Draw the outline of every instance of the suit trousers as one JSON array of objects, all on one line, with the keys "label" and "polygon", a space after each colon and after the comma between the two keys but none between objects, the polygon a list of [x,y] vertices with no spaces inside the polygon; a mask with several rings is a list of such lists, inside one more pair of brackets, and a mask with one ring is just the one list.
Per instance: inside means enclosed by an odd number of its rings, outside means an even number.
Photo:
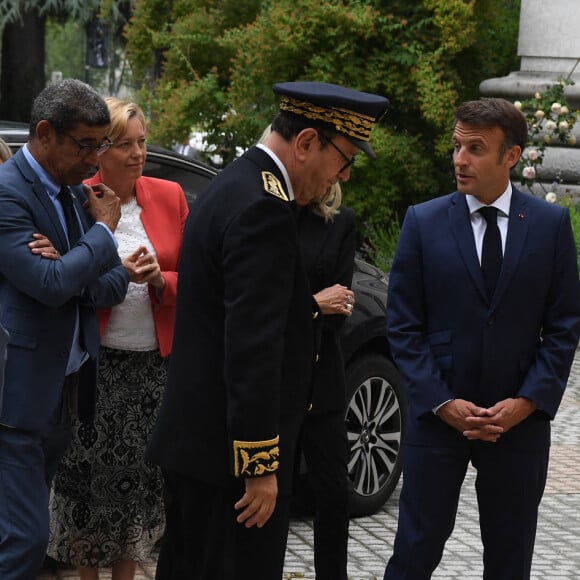
[{"label": "suit trousers", "polygon": [[383,580],[428,580],[441,560],[445,544],[454,527],[461,487],[470,461],[477,472],[475,486],[480,518],[480,529],[483,546],[484,580],[528,580],[530,575],[539,506],[546,482],[549,448],[527,449],[524,440],[516,447],[503,445],[501,438],[498,443],[466,440],[463,447],[448,448],[405,446],[404,453],[403,483],[400,498],[398,527],[392,556],[387,565]]},{"label": "suit trousers", "polygon": [[45,429],[40,432],[33,432],[0,425],[0,579],[5,580],[35,580],[44,560],[49,537],[49,513],[48,506],[51,483],[59,463],[69,446],[71,439],[71,403],[75,384],[69,380],[65,381],[61,402]]},{"label": "suit trousers", "polygon": [[308,469],[308,482],[313,493],[315,506],[314,526],[314,555],[316,580],[347,580],[347,563],[349,520],[349,500],[350,482],[348,478],[347,461],[348,451],[344,413],[341,411],[322,414],[308,414],[304,424],[301,439],[301,446]]},{"label": "suit trousers", "polygon": [[244,479],[240,480],[240,487],[226,489],[188,478],[179,474],[163,470],[166,526],[157,565],[156,580],[242,580],[269,579],[276,580],[282,578],[290,512],[290,497],[279,497],[273,515],[262,528],[255,527],[247,528],[242,524],[237,523],[234,505],[244,494]]}]

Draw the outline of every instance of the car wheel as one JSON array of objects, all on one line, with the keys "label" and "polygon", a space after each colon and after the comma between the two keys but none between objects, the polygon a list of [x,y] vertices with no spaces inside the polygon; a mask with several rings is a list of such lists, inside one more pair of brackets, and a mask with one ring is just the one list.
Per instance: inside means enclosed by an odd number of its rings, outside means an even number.
[{"label": "car wheel", "polygon": [[400,375],[393,364],[385,357],[378,354],[366,354],[354,360],[348,367],[346,373],[347,405],[345,418],[346,422],[349,449],[348,472],[352,484],[351,507],[351,514],[356,517],[375,513],[391,495],[397,484],[401,474],[402,464],[402,438],[406,413],[406,399]]}]

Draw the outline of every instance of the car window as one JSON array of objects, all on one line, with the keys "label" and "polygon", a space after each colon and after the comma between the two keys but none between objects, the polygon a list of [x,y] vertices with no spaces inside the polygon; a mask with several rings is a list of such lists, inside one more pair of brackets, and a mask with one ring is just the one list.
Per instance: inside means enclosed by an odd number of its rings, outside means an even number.
[{"label": "car window", "polygon": [[143,173],[148,176],[174,181],[179,183],[184,191],[189,204],[193,202],[195,198],[210,182],[212,175],[209,173],[198,172],[194,165],[181,165],[166,158],[162,159],[156,157],[153,153],[149,153],[146,162]]}]

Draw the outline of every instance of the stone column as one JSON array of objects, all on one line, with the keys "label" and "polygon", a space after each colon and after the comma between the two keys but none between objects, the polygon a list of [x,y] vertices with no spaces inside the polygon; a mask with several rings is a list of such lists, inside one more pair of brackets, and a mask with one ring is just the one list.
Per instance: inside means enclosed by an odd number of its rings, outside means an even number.
[{"label": "stone column", "polygon": [[[528,99],[538,92],[542,92],[561,79],[570,78],[575,84],[565,88],[564,93],[572,109],[580,109],[580,36],[577,32],[580,28],[580,1],[573,0],[522,0],[521,4],[518,46],[518,54],[521,58],[520,70],[511,73],[505,77],[484,80],[480,85],[481,95],[503,97],[511,101]],[[576,146],[570,146],[559,143],[546,148],[544,160],[537,173],[546,190],[551,190],[554,182],[559,182],[557,193],[562,194],[568,192],[580,198],[580,121],[577,121],[573,133],[578,140]],[[544,191],[541,187],[534,187],[534,194],[543,195]]]}]

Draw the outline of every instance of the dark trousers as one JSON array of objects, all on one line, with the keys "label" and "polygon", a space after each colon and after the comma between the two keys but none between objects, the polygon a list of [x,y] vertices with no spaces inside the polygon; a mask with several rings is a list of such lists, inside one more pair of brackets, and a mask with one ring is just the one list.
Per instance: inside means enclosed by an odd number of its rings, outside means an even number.
[{"label": "dark trousers", "polygon": [[61,404],[54,414],[49,424],[40,432],[32,432],[0,425],[0,579],[5,580],[34,580],[44,561],[49,536],[49,516],[48,505],[51,483],[59,463],[69,446],[71,438],[71,422],[69,390],[65,389]]},{"label": "dark trousers", "polygon": [[497,443],[471,442],[462,449],[406,446],[404,450],[403,482],[399,506],[399,518],[393,553],[385,571],[384,580],[428,580],[441,560],[445,544],[454,527],[461,487],[470,460],[477,471],[475,486],[480,518],[480,529],[484,551],[484,580],[528,580],[530,575],[537,523],[538,509],[546,482],[549,449],[526,450],[525,445],[516,449],[501,445],[501,440]]},{"label": "dark trousers", "polygon": [[224,489],[188,478],[175,473],[164,471],[166,526],[157,565],[156,580],[279,580],[282,576],[289,524],[290,498],[278,498],[273,515],[262,528],[248,528],[236,522],[236,511],[233,506],[243,495],[244,482],[240,479],[240,487],[236,489]]},{"label": "dark trousers", "polygon": [[314,496],[315,507],[314,528],[314,555],[316,580],[347,580],[347,564],[349,517],[349,482],[347,470],[347,462],[348,450],[344,414],[340,411],[333,413],[308,415],[304,423],[301,441],[302,451],[308,467],[308,481]]}]

